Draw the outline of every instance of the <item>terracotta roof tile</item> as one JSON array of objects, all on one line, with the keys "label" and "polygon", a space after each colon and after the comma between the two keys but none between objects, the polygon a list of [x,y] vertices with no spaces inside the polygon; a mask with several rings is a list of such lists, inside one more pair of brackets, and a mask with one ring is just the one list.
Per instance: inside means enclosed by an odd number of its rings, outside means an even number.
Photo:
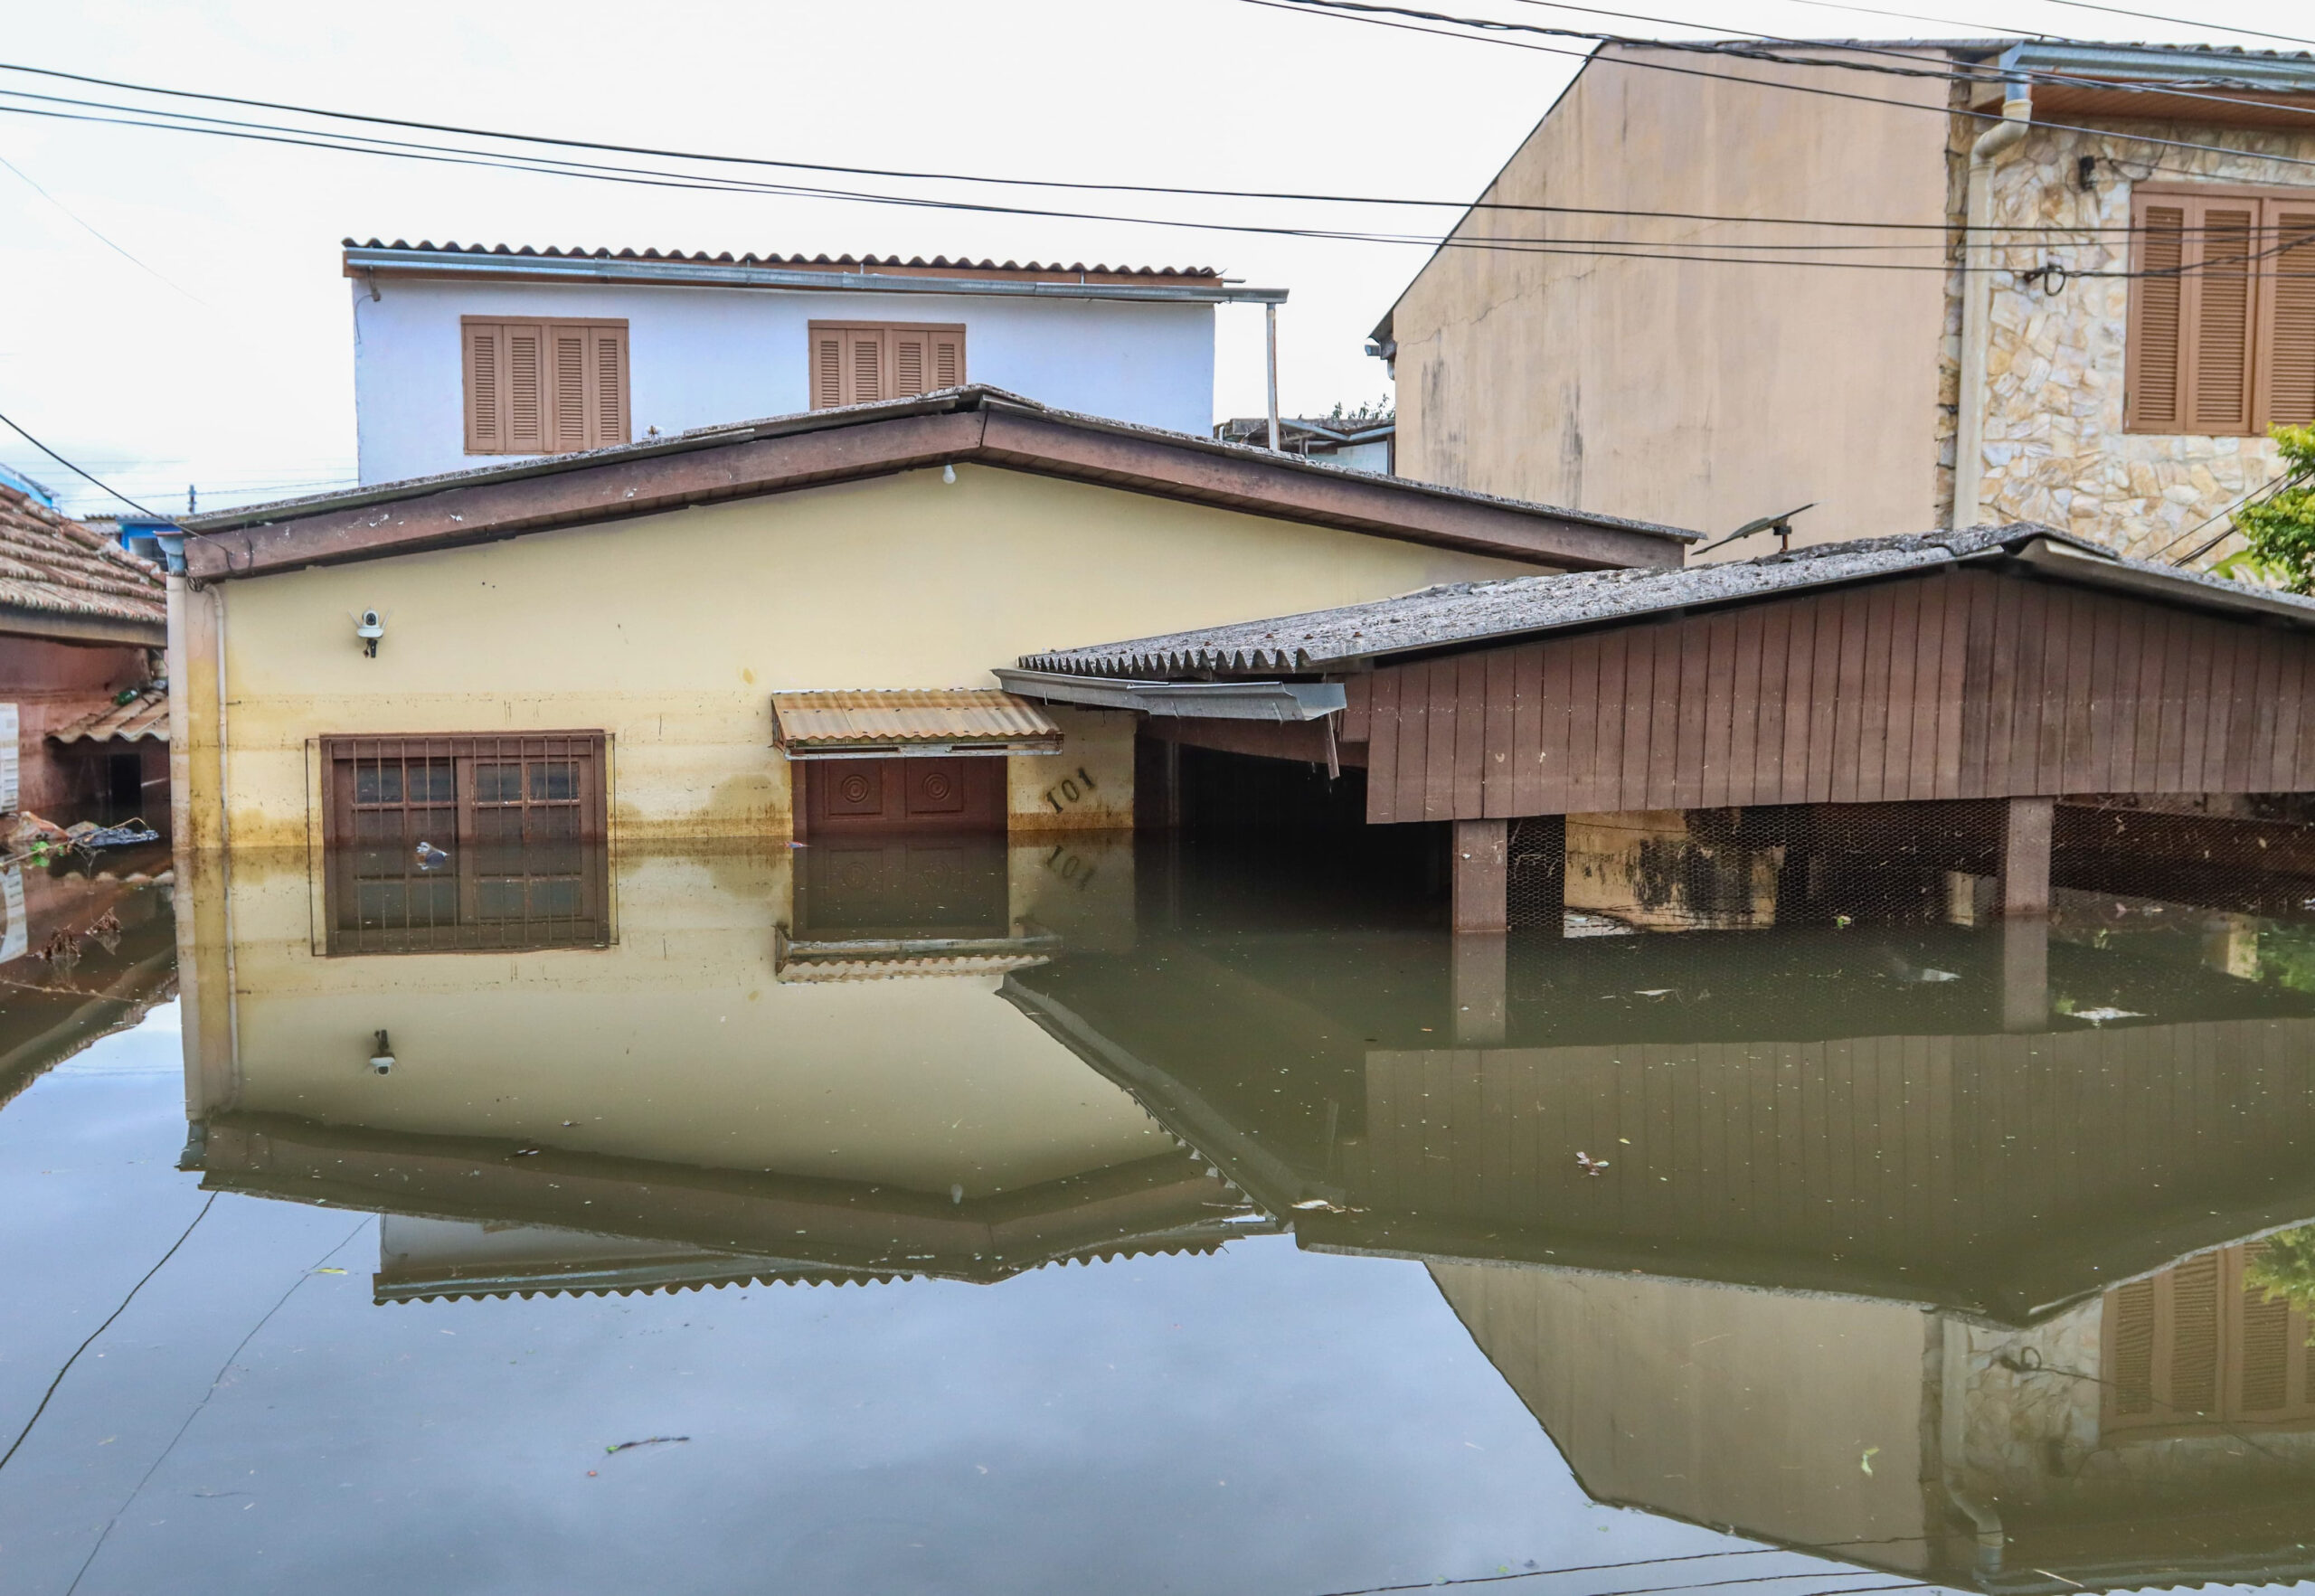
[{"label": "terracotta roof tile", "polygon": [[66,745],[80,742],[132,742],[149,739],[165,743],[169,738],[168,698],[165,692],[149,692],[124,704],[105,706],[48,733],[52,741]]},{"label": "terracotta roof tile", "polygon": [[165,623],[166,616],[164,580],[157,567],[122,550],[113,540],[14,489],[0,484],[0,606],[138,622]]}]

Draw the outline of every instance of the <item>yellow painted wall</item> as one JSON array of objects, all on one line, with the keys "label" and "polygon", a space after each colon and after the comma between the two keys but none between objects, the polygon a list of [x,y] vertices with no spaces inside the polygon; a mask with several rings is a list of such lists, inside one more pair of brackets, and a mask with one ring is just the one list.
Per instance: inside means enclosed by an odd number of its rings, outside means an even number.
[{"label": "yellow painted wall", "polygon": [[[997,993],[999,975],[947,975],[803,984],[777,978],[774,930],[790,902],[788,852],[623,857],[615,872],[619,940],[609,949],[319,958],[313,948],[312,887],[303,855],[235,851],[231,870],[236,996],[228,1016],[223,961],[223,868],[213,857],[179,881],[179,914],[205,932],[184,968],[202,1015],[185,1030],[191,1115],[226,1110],[288,1114],[342,1126],[417,1134],[515,1138],[562,1148],[704,1167],[859,1181],[977,1197],[1159,1155],[1172,1143],[1129,1095],[1094,1072]],[[1025,843],[1014,874],[1016,918],[1056,928],[1068,944],[1101,932],[1070,918],[1094,900],[1042,864],[1052,849]],[[1108,910],[1130,927],[1130,864],[1088,845],[1092,868],[1123,883]],[[376,1030],[387,1030],[398,1065],[381,1079],[366,1064]]]},{"label": "yellow painted wall", "polygon": [[[440,552],[223,582],[180,600],[171,673],[187,704],[184,764],[192,847],[219,845],[213,606],[224,603],[232,846],[303,845],[307,841],[307,741],[324,733],[603,729],[614,738],[614,830],[624,838],[784,837],[791,826],[789,769],[771,747],[772,690],[989,686],[989,671],[1026,653],[1385,597],[1437,582],[1519,573],[1535,567],[987,467],[961,467],[952,486],[931,470]],[[1016,760],[1011,784],[1018,826],[1113,826],[1130,815],[1130,730],[1123,716],[1071,715],[1072,746],[1059,758]],[[1082,765],[1106,796],[1052,808],[1045,791]],[[379,656],[365,659],[354,637],[352,613],[368,607],[388,617]]]},{"label": "yellow painted wall", "polygon": [[[1881,271],[1621,258],[1607,251],[1762,258],[1762,243],[1845,245],[1824,259],[1939,265],[1943,235],[1494,210],[1466,216],[1454,237],[1482,247],[1442,249],[1423,269],[1395,309],[1399,471],[1419,479],[1724,534],[1756,517],[1816,502],[1795,526],[1800,543],[1928,531],[1938,525],[1936,439],[1946,285],[1941,270]],[[1481,197],[1498,203],[1942,224],[1946,203],[1945,122],[1934,115],[1693,75],[1822,84],[1824,71],[1717,56],[1609,49],[1589,64]],[[1942,107],[1947,85],[1935,80],[1864,78],[1873,97]],[[1731,549],[1732,557],[1772,552],[1764,537]],[[1562,253],[1519,245],[1568,240]],[[1857,244],[1918,246],[1857,251]]]}]

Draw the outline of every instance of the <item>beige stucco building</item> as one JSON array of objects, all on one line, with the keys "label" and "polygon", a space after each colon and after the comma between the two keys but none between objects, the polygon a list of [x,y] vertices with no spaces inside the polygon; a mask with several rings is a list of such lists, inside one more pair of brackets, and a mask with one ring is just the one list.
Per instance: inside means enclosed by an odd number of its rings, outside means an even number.
[{"label": "beige stucco building", "polygon": [[[1774,48],[1755,42],[1675,50],[1603,45],[1517,151],[1375,330],[1399,383],[1399,470],[1425,480],[1664,520],[1719,534],[1809,504],[1793,533],[1803,543],[2033,519],[2144,553],[2188,552],[2225,529],[2225,510],[2276,475],[2269,424],[2315,420],[2315,291],[2302,274],[2315,240],[2315,71],[2301,58],[2238,52],[1981,41]],[[1953,464],[1962,433],[1975,469],[1956,503]]]},{"label": "beige stucco building", "polygon": [[1663,528],[1328,469],[1243,448],[1061,413],[986,389],[961,389],[231,513],[195,523],[171,599],[173,744],[180,837],[196,851],[418,839],[442,847],[498,840],[779,840],[918,823],[1025,834],[1131,825],[1135,780],[1131,713],[1004,704],[989,673],[1041,647],[1387,596],[1441,581],[1565,569],[1677,562],[1684,538]]}]

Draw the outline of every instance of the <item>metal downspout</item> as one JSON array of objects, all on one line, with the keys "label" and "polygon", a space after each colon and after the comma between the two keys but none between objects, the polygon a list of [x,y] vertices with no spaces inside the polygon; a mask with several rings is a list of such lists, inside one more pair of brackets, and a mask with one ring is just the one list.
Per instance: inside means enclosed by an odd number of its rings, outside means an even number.
[{"label": "metal downspout", "polygon": [[2002,120],[1980,136],[1971,146],[1966,198],[1961,361],[1954,470],[1952,530],[1961,531],[1978,524],[1982,516],[1983,459],[1994,248],[1990,239],[1992,174],[1998,159],[2022,141],[2032,125],[2031,80],[2016,69],[2017,46],[2001,58],[2008,78]]},{"label": "metal downspout", "polygon": [[1977,1571],[1981,1574],[1999,1572],[2002,1564],[2006,1534],[1998,1511],[1973,1493],[1966,1484],[1966,1400],[1969,1384],[1969,1343],[1967,1327],[1951,1317],[1941,1316],[1940,1443],[1940,1471],[1944,1492],[1955,1508],[1972,1525],[1975,1534]]},{"label": "metal downspout", "polygon": [[1280,427],[1278,375],[1277,305],[1273,302],[1265,304],[1267,363],[1268,446],[1272,452],[1283,452]]}]

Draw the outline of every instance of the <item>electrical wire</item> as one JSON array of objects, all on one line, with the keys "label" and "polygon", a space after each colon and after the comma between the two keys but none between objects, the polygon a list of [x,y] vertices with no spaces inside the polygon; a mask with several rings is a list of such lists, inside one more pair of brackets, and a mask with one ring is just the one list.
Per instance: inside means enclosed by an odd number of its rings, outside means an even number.
[{"label": "electrical wire", "polygon": [[154,512],[118,491],[39,440],[4,413],[0,413],[0,424],[5,424],[43,453],[143,515],[153,516]]},{"label": "electrical wire", "polygon": [[[1565,57],[1794,92],[1988,122],[2006,120],[2001,114],[1962,107],[1930,105],[1803,84],[1775,82],[1593,51],[1580,51],[1494,36],[1504,32],[1594,40],[1635,48],[1675,50],[1701,48],[1676,41],[1630,39],[1483,18],[1470,18],[1394,5],[1370,4],[1364,0],[1240,0],[1243,3],[1310,15],[1328,15],[1473,42],[1502,45]],[[2034,126],[2046,130],[2073,132],[2163,148],[2220,154],[2298,166],[2315,166],[2315,157],[2291,156],[2037,119]],[[1477,31],[1460,33],[1390,21],[1395,15]],[[1840,67],[1838,61],[1787,61],[1783,64]],[[1856,70],[1888,70],[1862,65]]]},{"label": "electrical wire", "polygon": [[[993,214],[1093,221],[1209,231],[1440,249],[1474,249],[1591,257],[1797,266],[1820,269],[1962,273],[2013,269],[1954,263],[1857,262],[1670,253],[1667,250],[1753,247],[1708,243],[1469,238],[1366,231],[1207,222],[858,192],[728,178],[709,178],[479,151],[456,153],[457,146],[428,146],[359,135],[360,143],[335,135],[290,136],[235,126],[208,126],[218,118],[161,122],[0,104],[1,113],[232,138],[345,153],[668,188],[811,198]],[[2085,269],[2066,276],[2117,278],[2140,274]],[[2191,275],[2206,268],[2198,260],[2153,275]],[[1810,247],[1789,244],[1789,251]]]},{"label": "electrical wire", "polygon": [[193,302],[210,309],[203,301],[112,240],[68,207],[26,173],[4,156],[0,156],[0,164],[68,218],[118,255]]},{"label": "electrical wire", "polygon": [[312,1265],[308,1266],[241,1340],[221,1365],[201,1398],[121,1505],[109,1518],[64,1595],[73,1596],[122,1515],[130,1506],[205,1408],[244,1349],[313,1275],[361,1233],[377,1216],[365,1214],[352,1232]]},{"label": "electrical wire", "polygon": [[2306,45],[2315,45],[2315,40],[2239,27],[2202,19],[2191,20],[2088,3],[2090,0],[2046,0],[2049,4],[2190,27],[2209,28],[2239,35]]},{"label": "electrical wire", "polygon": [[[2286,105],[2165,85],[2147,90],[2109,78],[2088,77],[2046,68],[2006,69],[1998,64],[1953,61],[1945,69],[1926,64],[1923,57],[1913,52],[1864,42],[1843,42],[1832,47],[1823,42],[1740,30],[1743,38],[1782,49],[1838,48],[1847,55],[1863,55],[1915,63],[1900,68],[1849,60],[1815,59],[1799,62],[1770,52],[1733,47],[1733,41],[1643,40],[1570,30],[1570,34],[1622,45],[1686,50],[1834,69],[1943,80],[1981,86],[1998,86],[2016,77],[2056,87],[2084,88],[2159,94],[2164,99],[2183,99],[2233,108],[2315,117],[2315,106]],[[1706,24],[1648,14],[1610,10],[1558,0],[1517,0],[1527,5],[1715,33]]]},{"label": "electrical wire", "polygon": [[1893,19],[1933,23],[1942,26],[1977,29],[1983,34],[1998,37],[2021,36],[2039,40],[2049,40],[2052,35],[2029,30],[2014,31],[1990,25],[1918,14],[1885,10],[1847,4],[1840,0],[1790,0],[1790,3],[1854,14],[1888,17]]},{"label": "electrical wire", "polygon": [[178,1238],[131,1288],[114,1310],[86,1337],[61,1366],[6,1452],[0,1455],[0,1469],[5,1469],[25,1441],[67,1374],[88,1347],[123,1314],[146,1283],[175,1256],[209,1213],[219,1194],[213,1192]]},{"label": "electrical wire", "polygon": [[[628,145],[420,121],[113,80],[1,61],[0,70],[166,98],[187,99],[369,125],[611,154],[897,179],[1097,192],[1305,203],[1652,217],[1802,226],[1957,231],[1961,225],[1943,222],[1872,222],[1812,218],[1767,218],[1555,205],[1268,190],[1238,190],[1176,185],[1104,183],[846,165]],[[5,90],[17,97],[158,116],[186,117],[190,114]],[[2133,229],[2009,224],[1998,227],[2002,231],[2130,231]],[[311,130],[212,118],[188,119],[298,134]],[[449,148],[414,144],[415,148]]]}]

